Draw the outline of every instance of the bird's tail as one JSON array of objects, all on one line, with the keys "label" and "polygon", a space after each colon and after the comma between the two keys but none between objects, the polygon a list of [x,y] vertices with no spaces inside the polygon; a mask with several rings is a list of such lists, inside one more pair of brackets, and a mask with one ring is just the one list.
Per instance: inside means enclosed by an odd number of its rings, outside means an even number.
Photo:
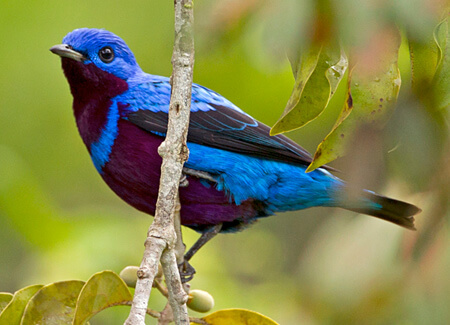
[{"label": "bird's tail", "polygon": [[362,213],[376,217],[396,224],[411,230],[416,230],[414,223],[414,217],[412,217],[422,211],[421,209],[411,204],[401,201],[379,195],[372,192],[364,191],[362,195],[364,200],[358,200],[357,204],[352,200],[348,201],[346,204],[342,205],[343,208],[360,213]]}]

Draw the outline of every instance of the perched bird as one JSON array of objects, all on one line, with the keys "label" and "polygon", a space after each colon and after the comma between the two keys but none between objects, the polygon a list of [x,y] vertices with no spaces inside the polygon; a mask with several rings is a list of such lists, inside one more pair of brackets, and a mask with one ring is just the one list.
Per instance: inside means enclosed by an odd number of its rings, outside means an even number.
[{"label": "perched bird", "polygon": [[[206,241],[218,232],[234,232],[244,228],[259,218],[269,216],[278,212],[297,210],[318,206],[339,207],[377,217],[414,230],[414,216],[421,210],[410,204],[362,190],[359,198],[348,199],[345,182],[331,174],[327,166],[308,173],[304,171],[311,161],[309,153],[284,135],[269,136],[269,127],[257,121],[218,93],[197,84],[192,85],[191,115],[187,142],[191,154],[183,169],[188,181],[188,186],[180,188],[181,223],[203,234],[196,246],[187,254],[186,261]],[[73,109],[79,133],[90,154],[95,167],[103,179],[116,194],[133,207],[150,215],[154,215],[159,184],[161,159],[156,150],[166,135],[171,87],[168,78],[147,74],[139,67],[132,52],[121,38],[106,30],[81,28],[73,31],[64,37],[63,44],[54,46],[50,50],[62,58],[62,66],[73,96]]]}]

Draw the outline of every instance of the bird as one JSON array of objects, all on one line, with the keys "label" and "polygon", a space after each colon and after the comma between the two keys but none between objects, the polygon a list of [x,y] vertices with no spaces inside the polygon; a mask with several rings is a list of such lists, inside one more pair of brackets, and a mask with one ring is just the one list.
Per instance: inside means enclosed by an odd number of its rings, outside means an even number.
[{"label": "bird", "polygon": [[[332,174],[332,167],[323,166],[306,174],[307,167],[312,161],[311,155],[297,143],[283,135],[270,136],[270,128],[254,118],[215,91],[194,83],[192,89],[190,120],[187,138],[187,145],[190,153],[182,171],[188,185],[179,189],[181,224],[200,233],[200,238],[185,255],[185,276],[188,281],[196,271],[187,263],[197,250],[218,233],[236,232],[244,229],[261,218],[271,216],[280,212],[300,210],[312,207],[338,207],[383,219],[411,230],[415,229],[413,216],[421,211],[417,206],[380,195],[368,190],[357,190],[358,195],[347,196],[349,184]],[[160,168],[162,161],[157,149],[166,137],[171,87],[169,78],[146,73],[140,68],[132,51],[120,37],[104,29],[78,28],[64,36],[62,44],[51,47],[50,51],[61,57],[62,69],[69,84],[73,100],[73,111],[77,127],[97,171],[113,192],[131,206],[150,215],[154,215],[160,179]]]}]

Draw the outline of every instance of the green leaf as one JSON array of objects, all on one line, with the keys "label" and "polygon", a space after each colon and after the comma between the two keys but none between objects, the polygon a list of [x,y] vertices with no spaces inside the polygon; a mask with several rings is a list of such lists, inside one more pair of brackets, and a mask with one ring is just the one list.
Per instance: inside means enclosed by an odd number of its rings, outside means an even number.
[{"label": "green leaf", "polygon": [[434,30],[434,34],[430,36],[428,40],[424,42],[417,41],[413,39],[409,41],[412,76],[412,91],[420,98],[425,98],[429,100],[431,96],[436,98],[431,98],[430,105],[434,108],[443,108],[449,105],[450,93],[448,89],[450,89],[449,63],[448,36],[448,18],[439,24]]},{"label": "green leaf", "polygon": [[425,44],[414,40],[409,41],[410,58],[411,62],[412,80],[412,89],[419,96],[423,94],[423,86],[427,85],[428,88],[434,76],[437,68],[440,55],[440,50],[434,39],[430,39],[428,43]]},{"label": "green leaf", "polygon": [[[357,128],[369,123],[374,125],[381,125],[386,121],[392,112],[400,88],[401,82],[400,72],[397,64],[398,50],[400,43],[400,38],[396,37],[390,32],[387,36],[392,36],[391,46],[386,46],[386,50],[375,54],[369,49],[363,52],[362,60],[355,65],[350,73],[347,96],[344,106],[336,123],[331,131],[319,145],[315,153],[313,161],[308,168],[307,173],[343,155]],[[379,37],[380,42],[384,39]]]},{"label": "green leaf", "polygon": [[43,285],[32,285],[19,290],[15,292],[13,297],[9,304],[4,308],[0,314],[0,325],[14,325],[19,324],[26,306],[28,302],[38,291]]},{"label": "green leaf", "polygon": [[242,309],[227,309],[223,310],[220,310],[209,315],[203,318],[202,319],[211,325],[278,325],[278,323],[263,315],[259,313],[250,310]]},{"label": "green leaf", "polygon": [[438,109],[448,109],[450,105],[450,42],[449,27],[448,18],[447,18],[437,26],[434,34],[436,43],[440,51],[440,55],[438,63],[438,67],[433,82],[433,88],[435,95],[436,105]]},{"label": "green leaf", "polygon": [[109,307],[126,304],[131,301],[133,298],[125,282],[115,273],[111,271],[103,271],[93,275],[86,283],[80,293],[77,303],[75,317],[73,321],[73,325],[79,325],[83,324],[93,316],[99,312]]},{"label": "green leaf", "polygon": [[[428,142],[435,140],[434,146],[425,149],[430,151],[428,155],[423,155],[423,157],[429,157],[429,160],[437,163],[445,150],[445,146],[448,130],[448,122],[450,107],[450,66],[449,33],[448,18],[440,22],[426,40],[421,44],[410,42],[411,63],[412,67],[413,77],[412,89],[426,113],[426,118],[432,117],[433,121],[433,132],[427,135]],[[418,179],[427,179],[426,175],[422,172],[420,177],[416,177],[416,184]],[[432,158],[433,154],[437,157]],[[424,183],[419,181],[418,184]]]},{"label": "green leaf", "polygon": [[13,298],[13,294],[4,292],[0,292],[0,314],[3,310],[9,303]]},{"label": "green leaf", "polygon": [[338,46],[333,46],[328,46],[314,47],[308,52],[301,56],[297,65],[292,64],[296,80],[292,94],[281,117],[276,123],[271,130],[271,135],[273,135],[292,130],[303,126],[318,117],[324,110],[343,77],[348,66],[348,60],[343,50]]},{"label": "green leaf", "polygon": [[74,316],[77,298],[84,284],[83,281],[72,280],[53,283],[42,287],[33,297],[28,303],[24,312],[21,325],[32,325],[36,324],[59,325],[71,324]]}]

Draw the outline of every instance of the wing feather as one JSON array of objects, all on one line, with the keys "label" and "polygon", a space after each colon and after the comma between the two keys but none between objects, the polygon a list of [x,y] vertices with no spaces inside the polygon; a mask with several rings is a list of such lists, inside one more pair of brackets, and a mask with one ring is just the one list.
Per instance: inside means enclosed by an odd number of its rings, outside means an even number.
[{"label": "wing feather", "polygon": [[[242,111],[230,102],[218,94],[206,88],[194,84],[193,88],[188,141],[194,143],[258,157],[302,165],[309,165],[312,160],[311,155],[295,142],[283,135],[269,136],[270,128]],[[171,87],[167,82],[157,82],[148,84],[146,96],[142,97],[142,89],[140,89],[140,98],[129,105],[130,109],[124,117],[132,123],[145,130],[164,137],[167,131],[168,115],[168,107],[171,93],[166,89],[160,93],[161,88]],[[333,169],[328,167],[324,168]]]}]

